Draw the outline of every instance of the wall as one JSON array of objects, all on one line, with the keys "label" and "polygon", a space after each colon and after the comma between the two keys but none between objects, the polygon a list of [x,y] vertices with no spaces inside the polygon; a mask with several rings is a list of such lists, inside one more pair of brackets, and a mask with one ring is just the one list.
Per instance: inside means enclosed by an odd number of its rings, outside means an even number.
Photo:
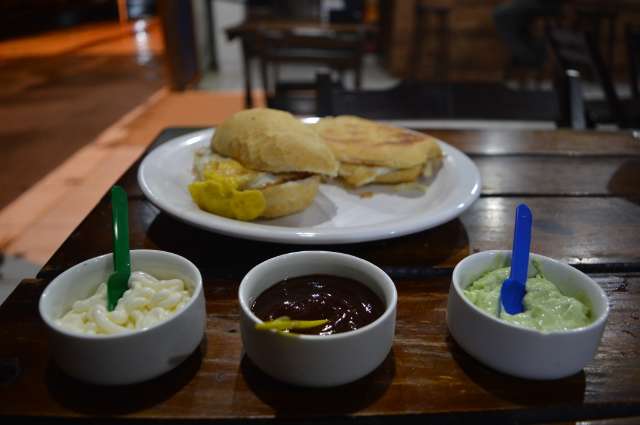
[{"label": "wall", "polygon": [[[505,0],[430,0],[423,3],[431,5],[445,5],[451,8],[449,23],[450,28],[448,80],[471,80],[498,81],[503,79],[505,66],[508,61],[508,54],[504,44],[496,32],[492,16],[493,9]],[[407,76],[409,63],[415,63],[413,42],[415,29],[415,10],[416,0],[387,0],[383,5],[383,39],[385,66],[395,76],[400,77]],[[640,2],[632,0],[618,0],[621,11],[616,24],[615,65],[617,79],[626,79],[626,55],[623,32],[626,23],[640,24]],[[429,31],[423,51],[419,56],[423,62],[418,75],[428,80],[434,76],[434,53],[438,43],[437,35]],[[538,23],[536,31],[542,34],[542,22]]]}]

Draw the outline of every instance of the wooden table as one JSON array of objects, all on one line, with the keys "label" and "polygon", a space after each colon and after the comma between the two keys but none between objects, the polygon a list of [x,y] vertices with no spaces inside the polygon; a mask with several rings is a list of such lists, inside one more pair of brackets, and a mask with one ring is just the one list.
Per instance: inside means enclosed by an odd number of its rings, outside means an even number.
[{"label": "wooden table", "polygon": [[[150,382],[122,388],[96,388],[64,376],[49,359],[44,326],[37,313],[38,296],[50,280],[71,265],[111,250],[109,199],[105,196],[44,267],[37,278],[23,281],[0,309],[0,353],[2,377],[0,384],[0,416],[24,419],[99,417],[109,422],[144,419],[177,421],[253,419],[262,421],[300,419],[386,423],[490,423],[505,422],[532,423],[640,415],[640,142],[629,134],[561,131],[430,131],[434,135],[467,152],[478,165],[484,180],[481,198],[459,218],[431,230],[391,240],[341,246],[309,247],[253,242],[207,233],[172,219],[145,199],[136,182],[136,164],[120,180],[130,194],[131,248],[155,248],[174,252],[193,260],[203,273],[208,312],[206,338],[200,349],[175,370]],[[399,294],[396,336],[392,353],[374,373],[352,384],[329,390],[290,388],[263,375],[242,353],[238,321],[237,289],[242,276],[256,263],[281,253],[316,247],[354,254],[380,265],[394,278]],[[449,334],[445,323],[446,301],[452,267],[471,252],[511,246],[513,208],[523,200],[534,210],[533,251],[566,261],[591,274],[610,296],[611,312],[602,343],[594,360],[578,375],[552,382],[525,381],[497,373],[476,362],[458,347]],[[168,129],[159,135],[156,145],[193,129]]]},{"label": "wooden table", "polygon": [[241,38],[241,44],[243,63],[244,82],[245,94],[245,106],[249,108],[253,107],[252,86],[252,59],[257,56],[255,45],[257,35],[259,31],[320,31],[326,33],[358,33],[371,34],[377,32],[377,27],[369,24],[357,23],[324,23],[316,21],[287,20],[269,19],[257,19],[253,18],[226,29],[227,38],[231,41],[237,38]]}]

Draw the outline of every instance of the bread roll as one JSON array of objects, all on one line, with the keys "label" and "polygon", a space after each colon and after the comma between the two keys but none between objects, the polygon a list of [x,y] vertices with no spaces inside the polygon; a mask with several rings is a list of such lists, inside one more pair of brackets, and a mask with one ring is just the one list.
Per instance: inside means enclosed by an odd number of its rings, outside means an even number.
[{"label": "bread roll", "polygon": [[269,218],[274,218],[291,214],[304,210],[312,203],[318,191],[320,180],[319,176],[313,176],[304,179],[288,181],[284,183],[268,186],[261,190],[265,197],[266,203],[266,208],[260,217]]},{"label": "bread roll", "polygon": [[287,112],[270,109],[257,108],[242,111],[225,120],[216,130],[212,140],[212,149],[216,152],[236,160],[246,167],[251,169],[276,173],[291,172],[303,172],[333,176],[337,175],[339,165],[330,149],[320,139],[317,133]]}]

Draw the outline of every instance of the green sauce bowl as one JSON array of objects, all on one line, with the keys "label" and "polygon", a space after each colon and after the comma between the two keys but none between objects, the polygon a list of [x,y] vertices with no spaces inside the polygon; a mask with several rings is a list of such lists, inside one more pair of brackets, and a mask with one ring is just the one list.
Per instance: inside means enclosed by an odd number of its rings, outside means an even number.
[{"label": "green sauce bowl", "polygon": [[587,303],[591,310],[592,320],[587,326],[561,331],[541,331],[510,324],[478,308],[465,297],[464,289],[481,276],[493,270],[510,265],[511,251],[496,250],[480,252],[467,257],[455,266],[448,297],[447,314],[447,325],[452,336],[462,349],[478,361],[500,372],[521,378],[541,380],[559,379],[579,372],[595,355],[601,339],[609,312],[608,299],[601,287],[590,277],[573,267],[548,257],[536,254],[530,254],[529,277],[539,271],[547,279],[555,284],[562,293]]}]

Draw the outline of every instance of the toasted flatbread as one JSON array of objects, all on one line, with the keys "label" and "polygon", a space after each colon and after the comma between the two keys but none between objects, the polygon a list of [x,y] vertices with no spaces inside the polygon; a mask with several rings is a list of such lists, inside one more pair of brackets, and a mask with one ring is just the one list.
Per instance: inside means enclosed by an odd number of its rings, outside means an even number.
[{"label": "toasted flatbread", "polygon": [[367,165],[403,169],[425,164],[428,159],[441,157],[442,153],[436,140],[430,136],[412,131],[379,123],[353,116],[340,116],[324,118],[312,126],[322,139],[331,149],[336,158],[343,163]]},{"label": "toasted flatbread", "polygon": [[421,173],[423,166],[419,165],[413,167],[402,169],[392,169],[385,167],[377,167],[353,164],[342,163],[339,172],[339,177],[347,184],[351,186],[357,187],[372,183],[399,183],[413,181],[417,179]]},{"label": "toasted flatbread", "polygon": [[348,185],[355,187],[359,187],[371,183],[394,184],[416,181],[421,174],[429,178],[434,172],[438,170],[441,164],[441,157],[428,160],[425,164],[407,168],[398,169],[345,163],[341,163],[339,173],[339,177]]},{"label": "toasted flatbread", "polygon": [[213,151],[238,161],[246,167],[254,170],[278,173],[293,172],[315,173],[330,176],[336,176],[339,164],[331,150],[320,139],[317,133],[287,112],[270,109],[255,108],[238,112],[223,122],[215,131],[211,145]]}]

